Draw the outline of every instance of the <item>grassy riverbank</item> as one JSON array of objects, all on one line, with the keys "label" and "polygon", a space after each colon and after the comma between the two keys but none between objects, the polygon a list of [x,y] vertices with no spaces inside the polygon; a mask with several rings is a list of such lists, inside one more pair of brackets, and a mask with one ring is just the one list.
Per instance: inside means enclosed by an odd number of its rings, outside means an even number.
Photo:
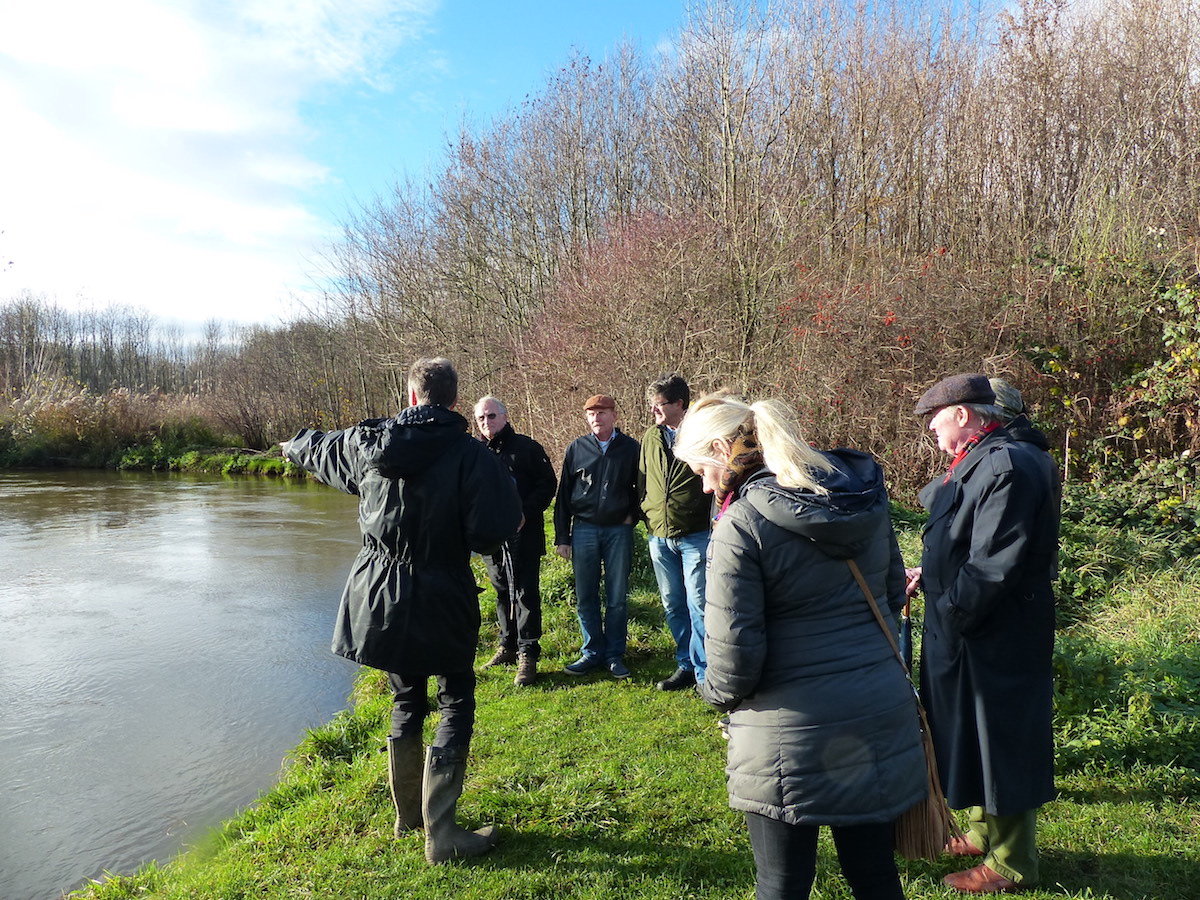
[{"label": "grassy riverbank", "polygon": [[[574,657],[578,639],[566,564],[548,557],[543,575],[547,606],[542,677],[534,688],[515,688],[510,668],[481,674],[477,732],[459,817],[464,824],[497,823],[503,838],[496,852],[479,860],[432,868],[424,864],[420,833],[395,841],[382,753],[389,703],[378,674],[364,671],[351,709],[308,735],[291,759],[279,785],[202,846],[176,861],[90,887],[75,896],[91,900],[285,898],[628,898],[651,900],[751,898],[753,865],[742,819],[726,806],[716,716],[694,696],[656,692],[652,684],[672,669],[669,639],[643,551],[635,564],[629,662],[635,676],[621,683],[600,675],[577,679],[560,672]],[[1058,799],[1042,817],[1043,884],[1025,897],[1192,900],[1200,894],[1200,723],[1197,705],[1200,570],[1191,559],[1178,560],[1178,536],[1144,534],[1096,522],[1098,504],[1087,500],[1067,505],[1063,587],[1073,623],[1058,635]],[[939,879],[957,865],[946,858],[936,864],[904,863],[902,869],[909,900],[952,897]],[[828,840],[823,838],[815,898],[849,899]],[[917,554],[916,516],[903,515],[902,544],[909,559]],[[485,627],[478,660],[488,658],[493,632]]]}]

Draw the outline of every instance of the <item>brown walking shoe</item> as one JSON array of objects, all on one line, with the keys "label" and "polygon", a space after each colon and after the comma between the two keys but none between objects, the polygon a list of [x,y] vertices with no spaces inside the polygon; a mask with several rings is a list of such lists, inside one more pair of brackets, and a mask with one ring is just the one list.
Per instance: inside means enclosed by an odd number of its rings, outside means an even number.
[{"label": "brown walking shoe", "polygon": [[484,664],[483,669],[504,665],[509,665],[517,662],[517,653],[515,649],[500,646],[496,651],[489,661]]},{"label": "brown walking shoe", "polygon": [[980,849],[970,842],[968,838],[964,835],[957,835],[952,837],[944,849],[945,853],[951,856],[960,857],[980,857],[985,855],[985,851]]},{"label": "brown walking shoe", "polygon": [[1023,886],[1001,875],[983,863],[968,870],[949,874],[943,878],[943,884],[965,893],[985,894],[1010,892],[1021,890]]},{"label": "brown walking shoe", "polygon": [[514,684],[520,686],[527,686],[531,685],[535,682],[537,673],[537,660],[532,654],[526,653],[520,653],[518,657],[517,666],[517,671],[514,680]]}]

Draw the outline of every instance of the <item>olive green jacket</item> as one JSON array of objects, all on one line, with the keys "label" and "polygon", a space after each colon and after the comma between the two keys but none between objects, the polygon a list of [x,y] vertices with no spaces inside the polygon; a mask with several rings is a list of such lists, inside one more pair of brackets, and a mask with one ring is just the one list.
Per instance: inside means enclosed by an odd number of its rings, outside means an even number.
[{"label": "olive green jacket", "polygon": [[709,530],[711,523],[711,499],[702,491],[702,479],[690,470],[689,466],[677,459],[667,445],[667,426],[652,425],[645,433],[641,443],[638,484],[642,513],[651,536],[663,538],[676,538]]}]

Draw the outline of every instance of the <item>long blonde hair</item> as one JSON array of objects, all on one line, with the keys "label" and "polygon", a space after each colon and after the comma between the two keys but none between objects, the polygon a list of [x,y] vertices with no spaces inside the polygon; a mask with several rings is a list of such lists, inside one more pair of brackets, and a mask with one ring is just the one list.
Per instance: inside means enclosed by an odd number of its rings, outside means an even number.
[{"label": "long blonde hair", "polygon": [[690,465],[708,464],[725,466],[728,460],[714,457],[712,444],[719,439],[732,444],[739,434],[754,434],[762,451],[764,463],[781,485],[825,494],[829,492],[817,480],[818,473],[833,471],[833,465],[803,439],[797,415],[790,406],[778,400],[765,400],[750,404],[730,394],[721,392],[704,396],[688,410],[678,430],[673,449],[675,457]]}]

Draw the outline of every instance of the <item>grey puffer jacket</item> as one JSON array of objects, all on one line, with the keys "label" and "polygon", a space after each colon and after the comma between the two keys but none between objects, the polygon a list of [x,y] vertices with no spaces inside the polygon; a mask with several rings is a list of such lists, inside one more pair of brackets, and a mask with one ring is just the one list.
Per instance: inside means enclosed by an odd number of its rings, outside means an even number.
[{"label": "grey puffer jacket", "polygon": [[828,496],[782,487],[766,469],[752,476],[715,526],[709,549],[705,613],[708,668],[702,691],[706,701],[730,713],[727,775],[730,806],[793,824],[844,825],[891,821],[926,795],[925,768],[913,690],[845,561],[855,559],[891,629],[904,602],[904,569],[888,513],[887,497],[880,468],[870,456],[850,449],[825,453],[836,470],[821,477]]}]

